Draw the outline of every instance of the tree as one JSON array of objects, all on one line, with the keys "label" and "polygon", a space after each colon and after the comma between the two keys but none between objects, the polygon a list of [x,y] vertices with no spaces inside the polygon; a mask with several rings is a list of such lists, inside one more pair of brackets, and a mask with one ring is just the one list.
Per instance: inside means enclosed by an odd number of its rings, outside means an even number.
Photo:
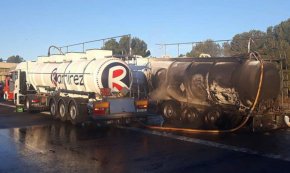
[{"label": "tree", "polygon": [[187,56],[183,54],[180,54],[178,57],[180,58],[185,57]]},{"label": "tree", "polygon": [[0,58],[0,62],[3,62],[3,60],[4,59]]},{"label": "tree", "polygon": [[212,57],[222,56],[222,49],[220,45],[216,43],[215,43],[210,39],[209,39],[204,42],[200,43],[198,43],[194,46],[193,46],[191,51],[186,54],[187,57],[199,57],[201,53],[202,54],[208,54]]},{"label": "tree", "polygon": [[281,56],[281,54],[284,55],[282,54],[290,55],[290,19],[287,20],[280,23],[280,24],[273,27],[269,27],[267,30],[268,37],[269,36],[271,36],[271,43],[273,48],[274,56]]},{"label": "tree", "polygon": [[11,56],[9,58],[8,57],[6,62],[9,63],[18,63],[26,61],[21,57],[19,55],[13,56],[15,55]]},{"label": "tree", "polygon": [[229,42],[224,42],[222,45],[222,52],[223,56],[228,57],[232,55],[231,46]]},{"label": "tree", "polygon": [[[240,54],[244,54],[248,53],[249,47],[251,51],[256,51],[260,53],[262,57],[268,59],[273,58],[286,57],[290,55],[290,17],[288,20],[284,21],[277,25],[268,27],[266,32],[258,30],[250,30],[249,32],[245,32],[235,35],[230,42],[224,42],[221,46],[215,43],[210,39],[202,43],[199,43],[192,47],[192,50],[185,55],[191,57],[197,57],[201,54],[210,54],[212,57],[217,56],[231,56]],[[250,47],[249,46],[249,40],[250,42]]]},{"label": "tree", "polygon": [[[129,55],[130,51],[129,49],[130,41],[130,37],[126,36],[123,36],[118,42],[114,39],[108,40],[102,48],[102,49],[113,50],[113,54],[116,54]],[[131,39],[131,50],[133,55],[140,55],[144,57],[147,57],[151,55],[151,53],[148,49],[147,51],[147,44],[142,40],[136,37],[135,37]]]},{"label": "tree", "polygon": [[144,57],[150,56],[151,52],[148,50],[147,49],[147,44],[142,40],[136,37],[134,37],[131,42],[132,54],[135,55],[140,55]]},{"label": "tree", "polygon": [[250,49],[252,51],[258,51],[265,58],[277,58],[281,56],[290,55],[290,19],[284,21],[277,25],[268,27],[266,32],[264,32],[257,30],[251,30],[251,31],[238,34],[235,35],[230,43],[230,45],[226,44],[223,45],[223,53],[224,55],[233,54],[231,55],[238,54],[243,54],[248,52],[248,47],[249,39],[251,38],[252,39]]},{"label": "tree", "polygon": [[289,43],[290,43],[290,19],[287,20],[282,22],[278,25],[277,25],[272,28],[273,30],[274,36],[275,34],[276,39],[283,40],[284,40]]},{"label": "tree", "polygon": [[107,41],[106,41],[103,47],[102,48],[102,49],[107,50],[112,50],[113,52],[113,54],[120,54],[122,53],[120,49],[119,44],[115,39],[111,39]]},{"label": "tree", "polygon": [[248,44],[251,37],[250,46],[250,50],[253,51],[261,51],[266,48],[265,41],[267,37],[267,34],[264,32],[257,30],[252,30],[248,32],[244,32],[240,34],[236,34],[233,38],[230,44],[232,54],[243,54],[248,53]]},{"label": "tree", "polygon": [[128,55],[130,52],[129,53],[130,49],[129,51],[130,45],[129,46],[130,38],[129,36],[123,36],[119,41],[119,45],[121,50],[123,54]]}]

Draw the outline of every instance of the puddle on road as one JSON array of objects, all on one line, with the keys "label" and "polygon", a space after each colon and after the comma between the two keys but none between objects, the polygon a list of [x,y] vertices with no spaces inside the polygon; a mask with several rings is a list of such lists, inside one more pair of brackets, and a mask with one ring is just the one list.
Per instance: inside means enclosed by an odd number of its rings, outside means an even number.
[{"label": "puddle on road", "polygon": [[64,123],[55,123],[50,125],[40,126],[34,126],[23,128],[4,129],[0,130],[0,135],[10,140],[10,143],[1,143],[4,145],[9,145],[11,152],[5,154],[13,155],[29,165],[50,165],[49,169],[62,170],[66,171],[74,168],[79,171],[89,172],[87,170],[109,170],[120,172],[125,172],[123,166],[130,167],[135,165],[130,163],[131,158],[126,155],[133,153],[132,147],[139,148],[136,150],[144,150],[143,146],[137,144],[147,143],[147,137],[142,138],[135,143],[129,140],[133,140],[138,134],[129,132],[113,127],[100,128],[94,127],[76,127],[72,125]]},{"label": "puddle on road", "polygon": [[[40,168],[46,167],[48,172],[59,171],[73,172],[76,170],[79,172],[91,172],[87,170],[101,171],[104,170],[112,172],[126,172],[126,170],[145,169],[151,168],[156,171],[165,169],[166,166],[162,165],[164,158],[177,159],[176,163],[180,161],[179,156],[194,157],[196,153],[202,152],[213,149],[214,152],[227,153],[227,150],[218,150],[213,147],[209,148],[201,145],[194,145],[191,143],[184,143],[174,139],[164,138],[154,135],[149,135],[122,129],[111,127],[104,128],[90,127],[76,127],[65,123],[57,122],[49,125],[41,126],[33,126],[25,128],[4,129],[0,130],[0,137],[6,137],[7,143],[1,141],[2,153],[9,149],[10,153],[26,164],[31,165],[41,165]],[[290,158],[290,150],[288,146],[290,145],[290,131],[285,130],[268,133],[257,133],[218,135],[195,135],[190,137],[203,139],[240,147],[250,148],[256,151],[261,151],[261,153],[271,153],[278,154],[284,157]],[[177,150],[173,152],[172,148]]]},{"label": "puddle on road", "polygon": [[0,130],[5,135],[9,136],[17,142],[34,147],[39,149],[48,151],[52,150],[51,148],[59,146],[68,146],[76,148],[82,147],[78,145],[78,144],[84,141],[96,140],[110,136],[112,133],[116,134],[116,129],[109,127],[104,128],[86,127],[76,127],[72,125],[64,123],[53,123],[53,124],[42,126],[34,126],[22,128],[15,128],[7,130]]}]

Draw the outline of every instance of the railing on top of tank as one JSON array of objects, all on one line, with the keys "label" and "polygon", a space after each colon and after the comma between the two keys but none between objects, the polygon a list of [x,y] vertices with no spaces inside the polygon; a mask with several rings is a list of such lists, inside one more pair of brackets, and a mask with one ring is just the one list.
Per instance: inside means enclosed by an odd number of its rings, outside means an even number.
[{"label": "railing on top of tank", "polygon": [[[262,39],[264,45],[268,39],[272,39],[274,38],[268,36],[266,37],[249,37],[241,38],[229,39],[213,40],[209,39],[204,41],[195,41],[185,42],[165,43],[158,43],[155,45],[160,46],[160,49],[163,49],[164,53],[163,57],[167,57],[170,50],[171,54],[173,52],[172,48],[171,50],[166,49],[170,46],[176,46],[177,53],[177,57],[186,57],[186,55],[182,53],[187,50],[188,54],[189,53],[194,50],[195,46],[199,44],[205,44],[206,42],[213,43],[219,46],[219,48],[223,48],[223,46],[230,46],[230,50],[236,53],[236,54],[224,55],[224,53],[220,53],[223,54],[220,56],[234,56],[240,54],[249,53],[252,51],[258,51],[254,49],[256,49],[258,45],[257,41],[261,42]],[[206,52],[210,50],[203,50],[202,54],[200,54],[200,57],[208,57],[215,56],[217,55],[212,55],[208,52]],[[247,50],[246,52],[241,52],[237,53],[239,49],[243,50],[245,46]],[[188,45],[191,46],[191,50],[188,51],[189,46],[185,51],[184,46]],[[277,48],[278,45],[272,45],[276,48]],[[233,49],[233,44],[237,50]],[[229,54],[230,52],[225,53]],[[201,55],[205,55],[206,56],[201,56]]]},{"label": "railing on top of tank", "polygon": [[[129,37],[129,41],[128,45],[129,49],[129,55],[131,55],[131,34],[125,34],[127,35],[122,35],[118,36],[110,37],[99,39],[88,41],[72,44],[59,47],[53,46],[50,47],[48,53],[48,55],[50,55],[50,51],[51,47],[57,48],[62,55],[63,53],[64,52],[66,53],[69,52],[69,48],[74,46],[78,46],[81,45],[82,47],[82,51],[85,52],[85,45],[91,43],[97,42],[101,42],[101,40],[104,47],[106,40],[110,40],[112,39],[125,37]],[[65,51],[63,51],[64,49]]]}]

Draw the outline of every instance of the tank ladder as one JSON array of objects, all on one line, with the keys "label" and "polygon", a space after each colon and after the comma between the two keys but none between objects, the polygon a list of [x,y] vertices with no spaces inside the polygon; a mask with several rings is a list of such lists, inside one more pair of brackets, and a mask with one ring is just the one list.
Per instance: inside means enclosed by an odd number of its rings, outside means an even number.
[{"label": "tank ladder", "polygon": [[290,108],[289,91],[289,76],[290,70],[288,68],[289,64],[288,63],[287,57],[283,57],[285,58],[281,58],[280,65],[281,85],[280,83],[281,89],[281,104],[283,109],[288,113],[289,112],[290,114]]}]

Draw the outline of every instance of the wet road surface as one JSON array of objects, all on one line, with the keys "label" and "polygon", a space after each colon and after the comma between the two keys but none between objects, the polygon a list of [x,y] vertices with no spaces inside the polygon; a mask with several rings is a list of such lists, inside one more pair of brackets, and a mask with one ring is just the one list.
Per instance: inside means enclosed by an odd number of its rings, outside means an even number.
[{"label": "wet road surface", "polygon": [[150,130],[133,127],[115,127],[99,128],[91,126],[81,127],[75,127],[67,123],[62,123],[51,119],[47,114],[40,114],[16,113],[13,108],[0,105],[0,173],[5,172],[122,172],[289,172],[290,160],[290,130],[282,130],[264,133],[241,133],[217,135],[190,135],[156,132]]}]

